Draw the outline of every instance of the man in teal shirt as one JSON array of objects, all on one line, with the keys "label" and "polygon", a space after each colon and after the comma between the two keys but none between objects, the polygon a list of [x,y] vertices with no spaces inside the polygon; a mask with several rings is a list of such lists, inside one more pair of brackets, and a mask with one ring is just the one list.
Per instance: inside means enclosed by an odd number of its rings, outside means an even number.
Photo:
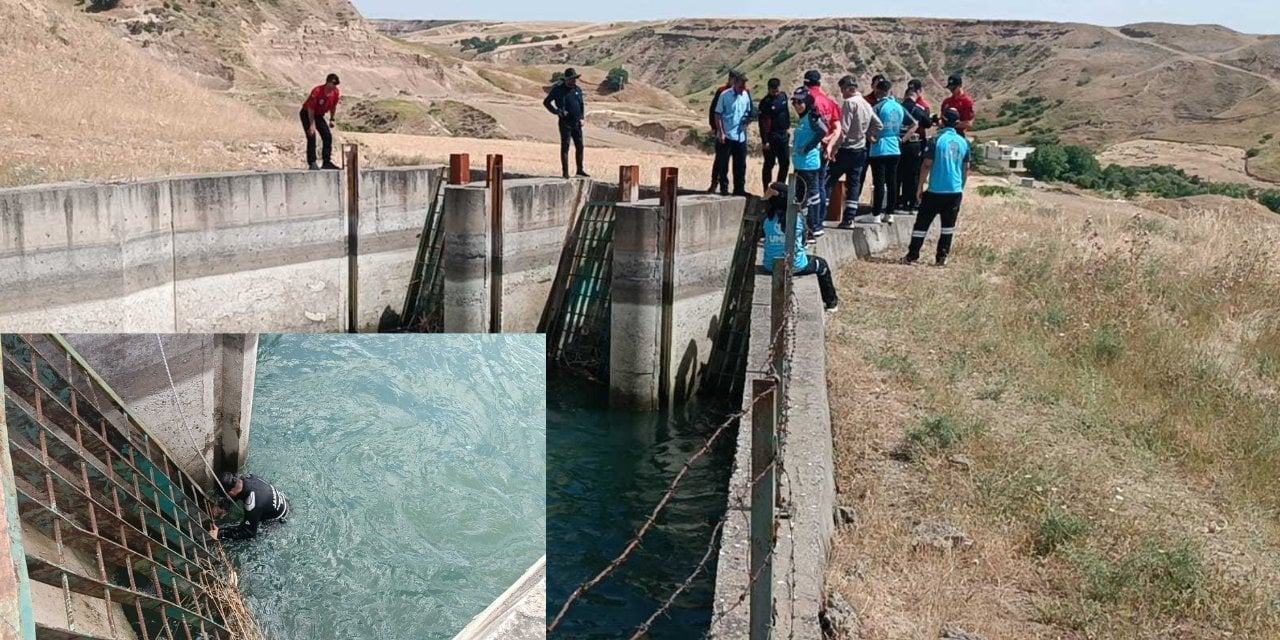
[{"label": "man in teal shirt", "polygon": [[875,86],[875,110],[883,126],[881,133],[869,151],[869,162],[873,179],[873,200],[871,212],[872,223],[878,216],[881,222],[891,223],[898,204],[898,178],[897,173],[901,152],[901,144],[915,127],[916,123],[898,101],[889,98],[892,86],[888,79],[880,79]]},{"label": "man in teal shirt", "polygon": [[721,93],[716,109],[718,143],[725,146],[732,161],[733,183],[733,196],[746,196],[745,188],[747,148],[747,126],[755,118],[754,103],[749,92],[746,88],[746,77],[740,73],[734,73],[731,88]]},{"label": "man in teal shirt", "polygon": [[924,148],[920,179],[920,206],[909,247],[908,253],[902,261],[907,264],[914,264],[919,260],[920,252],[934,217],[941,217],[941,228],[937,247],[936,262],[937,266],[944,266],[950,251],[963,193],[968,178],[970,161],[970,146],[966,138],[957,131],[956,127],[961,121],[961,115],[957,109],[949,108],[942,113],[943,128],[937,137],[928,141]]}]

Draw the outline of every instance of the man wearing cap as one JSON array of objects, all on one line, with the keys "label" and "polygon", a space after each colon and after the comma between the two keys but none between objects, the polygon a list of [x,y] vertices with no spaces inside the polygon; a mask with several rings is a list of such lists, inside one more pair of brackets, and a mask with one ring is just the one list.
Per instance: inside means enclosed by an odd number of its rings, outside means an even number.
[{"label": "man wearing cap", "polygon": [[747,146],[747,126],[754,116],[754,103],[750,94],[746,88],[746,78],[743,74],[735,72],[731,84],[731,89],[721,93],[716,109],[718,140],[726,149],[726,155],[732,159],[733,183],[733,196],[746,196],[745,185]]},{"label": "man wearing cap", "polygon": [[[332,163],[332,142],[331,123],[336,117],[336,109],[340,98],[339,77],[331,72],[326,78],[325,84],[314,87],[299,113],[306,137],[306,157],[309,170],[327,169],[332,170],[339,168]],[[316,140],[317,134],[321,138],[323,165],[317,166]],[[325,117],[327,112],[330,122],[326,122]]]},{"label": "man wearing cap", "polygon": [[965,91],[963,87],[963,79],[958,75],[953,75],[948,78],[947,89],[952,93],[942,104],[941,108],[943,112],[949,109],[954,109],[960,114],[960,120],[955,129],[961,136],[965,136],[974,124],[975,116],[975,105],[973,100]]},{"label": "man wearing cap", "polygon": [[790,166],[789,134],[791,123],[787,96],[780,91],[780,78],[770,78],[767,83],[768,94],[760,100],[758,107],[759,130],[764,154],[763,181],[765,188],[774,180],[773,171],[776,164],[778,170],[777,179],[782,181],[786,180]]},{"label": "man wearing cap", "polygon": [[957,131],[957,127],[962,121],[962,114],[954,108],[943,109],[942,120],[942,129],[937,137],[928,141],[923,150],[924,157],[920,175],[920,208],[913,230],[907,255],[902,259],[905,264],[913,264],[918,262],[921,250],[934,217],[941,217],[941,226],[936,255],[936,265],[944,266],[950,251],[963,193],[968,178],[970,161],[970,146],[966,138]]},{"label": "man wearing cap", "polygon": [[709,124],[714,144],[714,153],[711,184],[707,193],[714,193],[718,188],[722,195],[728,195],[729,154],[727,145],[721,141],[717,113],[720,99],[724,93],[732,88],[733,79],[737,72],[731,69],[725,83],[714,91],[708,109]]},{"label": "man wearing cap", "polygon": [[284,494],[265,481],[253,475],[238,476],[229,472],[223,472],[218,480],[226,497],[220,501],[220,511],[224,513],[230,509],[235,501],[243,504],[243,521],[238,524],[221,527],[213,526],[210,530],[211,537],[218,540],[238,540],[251,539],[257,535],[261,524],[272,522],[284,522],[289,513],[289,503]]},{"label": "man wearing cap", "polygon": [[544,107],[551,113],[558,116],[561,147],[562,176],[569,179],[568,151],[571,139],[575,149],[575,157],[578,176],[589,177],[583,166],[583,144],[582,123],[585,116],[585,96],[577,81],[579,77],[574,68],[568,68],[560,81],[553,86],[544,100]]},{"label": "man wearing cap", "polygon": [[901,146],[901,158],[898,172],[900,183],[898,206],[900,210],[913,211],[918,209],[917,193],[919,184],[918,179],[922,157],[922,150],[931,123],[928,105],[921,95],[922,82],[913,78],[909,83],[901,104],[917,125]]},{"label": "man wearing cap", "polygon": [[875,88],[876,112],[883,125],[883,132],[874,140],[869,153],[869,162],[873,176],[873,200],[870,218],[857,221],[874,222],[877,215],[882,223],[890,223],[897,208],[898,188],[898,176],[897,172],[901,154],[900,145],[915,128],[915,122],[899,103],[890,96],[892,86],[889,80],[881,78]]},{"label": "man wearing cap", "polygon": [[834,189],[842,177],[845,181],[845,201],[840,228],[850,228],[857,213],[868,155],[868,139],[880,135],[883,125],[870,104],[861,94],[854,76],[843,76],[838,83],[843,100],[841,106],[841,132],[836,155],[828,176],[828,189]]},{"label": "man wearing cap", "polygon": [[841,108],[835,101],[824,93],[821,87],[821,73],[817,70],[809,70],[804,75],[804,86],[814,98],[815,109],[824,121],[828,132],[822,143],[822,154],[818,177],[821,214],[811,229],[816,237],[824,234],[822,221],[828,208],[829,194],[827,183],[827,176],[829,165],[835,154],[835,146],[841,135],[840,126]]}]

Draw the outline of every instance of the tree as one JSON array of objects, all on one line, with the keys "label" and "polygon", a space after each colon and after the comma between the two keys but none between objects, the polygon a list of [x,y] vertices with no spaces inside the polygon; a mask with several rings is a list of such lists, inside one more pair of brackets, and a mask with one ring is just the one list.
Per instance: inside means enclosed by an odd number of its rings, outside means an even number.
[{"label": "tree", "polygon": [[605,82],[605,88],[614,91],[619,91],[624,88],[629,79],[629,75],[627,71],[620,67],[613,67],[608,73]]},{"label": "tree", "polygon": [[1260,192],[1258,196],[1258,201],[1273,212],[1280,213],[1280,189],[1271,189]]},{"label": "tree", "polygon": [[1067,164],[1067,173],[1062,179],[1073,182],[1085,188],[1092,188],[1102,179],[1102,169],[1095,155],[1090,149],[1080,146],[1068,146],[1063,148]]},{"label": "tree", "polygon": [[107,11],[115,8],[119,5],[119,0],[90,0],[88,11],[91,12],[96,12]]},{"label": "tree", "polygon": [[559,83],[563,79],[564,75],[564,71],[557,71],[552,73],[551,79],[551,83],[554,84]]},{"label": "tree", "polygon": [[1059,181],[1070,171],[1066,153],[1061,146],[1053,145],[1046,145],[1038,148],[1027,157],[1025,164],[1027,171],[1035,178],[1046,181]]}]

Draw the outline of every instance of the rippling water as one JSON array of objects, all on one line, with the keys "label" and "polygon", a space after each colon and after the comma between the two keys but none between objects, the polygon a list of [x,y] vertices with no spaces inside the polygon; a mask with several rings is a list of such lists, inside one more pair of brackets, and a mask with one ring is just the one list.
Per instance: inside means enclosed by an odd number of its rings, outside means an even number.
[{"label": "rippling water", "polygon": [[[693,406],[676,416],[615,412],[607,410],[607,389],[582,385],[576,381],[554,378],[548,416],[547,505],[549,622],[577,586],[603,569],[631,540],[682,465],[703,445],[711,425],[728,407]],[[695,568],[705,552],[713,528],[724,512],[731,465],[733,433],[722,434],[718,447],[697,462],[639,551],[616,572],[578,602],[552,638],[627,638]],[[685,639],[702,637],[709,625],[714,592],[714,556],[708,570],[651,630],[650,639]]]},{"label": "rippling water", "polygon": [[289,497],[292,515],[286,524],[266,528],[253,542],[230,544],[248,604],[271,640],[416,640],[452,637],[517,579],[545,550],[545,428],[546,384],[543,337],[512,335],[338,335],[262,335],[260,344],[247,471],[269,480]]}]

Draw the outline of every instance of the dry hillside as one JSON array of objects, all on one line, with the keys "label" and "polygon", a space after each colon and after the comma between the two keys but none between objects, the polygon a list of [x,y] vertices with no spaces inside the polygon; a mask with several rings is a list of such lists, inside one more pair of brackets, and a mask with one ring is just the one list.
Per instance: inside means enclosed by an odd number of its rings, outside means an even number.
[{"label": "dry hillside", "polygon": [[79,10],[41,0],[0,0],[0,41],[6,50],[0,61],[0,144],[6,151],[0,162],[0,186],[92,177],[143,177],[174,173],[282,166],[293,147],[292,127],[260,115],[244,103],[208,92],[165,64],[145,56],[102,29]]},{"label": "dry hillside", "polygon": [[[989,122],[983,138],[1022,139],[1039,132],[1052,133],[1066,141],[1098,147],[1141,138],[1235,146],[1242,151],[1257,148],[1248,168],[1258,178],[1280,182],[1280,141],[1260,139],[1274,129],[1280,92],[1280,37],[1245,35],[1223,28],[1144,24],[1114,29],[1079,24],[997,21],[842,18],[815,20],[679,20],[656,23],[617,23],[605,25],[462,23],[401,33],[403,37],[464,55],[459,42],[468,37],[501,39],[520,32],[524,41],[472,56],[478,61],[627,68],[632,79],[661,88],[700,108],[729,68],[742,69],[758,85],[773,75],[796,83],[805,69],[818,68],[833,76],[846,70],[864,79],[879,71],[898,79],[922,77],[936,100],[948,74],[962,71],[980,104],[979,117]],[[1006,102],[1017,104],[1017,109],[1002,109]],[[554,39],[531,43],[534,36]]]}]

